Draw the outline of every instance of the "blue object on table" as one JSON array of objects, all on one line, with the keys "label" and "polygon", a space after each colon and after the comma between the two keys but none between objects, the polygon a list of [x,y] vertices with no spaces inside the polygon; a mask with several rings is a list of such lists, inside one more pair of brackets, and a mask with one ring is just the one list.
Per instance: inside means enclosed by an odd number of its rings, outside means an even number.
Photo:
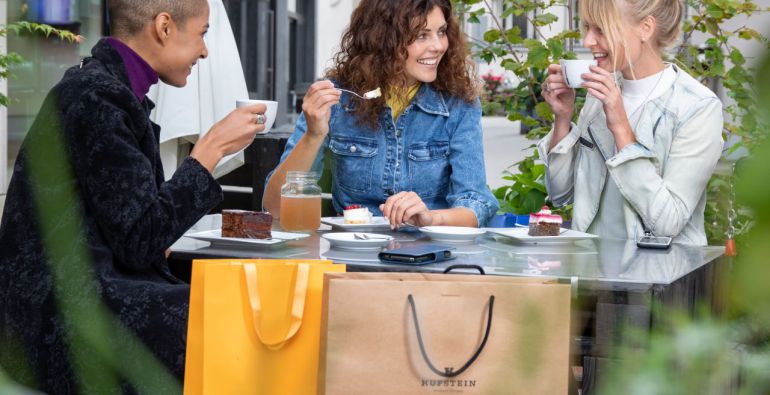
[{"label": "blue object on table", "polygon": [[516,227],[517,224],[523,226],[528,226],[529,222],[529,215],[520,215],[509,213],[495,215],[488,224],[488,227],[493,228],[503,228]]}]

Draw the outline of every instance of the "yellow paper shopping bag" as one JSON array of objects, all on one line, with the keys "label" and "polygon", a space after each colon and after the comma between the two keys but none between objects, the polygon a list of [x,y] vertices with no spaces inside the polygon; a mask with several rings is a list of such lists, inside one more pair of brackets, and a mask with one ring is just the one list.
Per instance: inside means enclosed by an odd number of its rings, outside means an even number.
[{"label": "yellow paper shopping bag", "polygon": [[315,394],[317,384],[323,275],[327,272],[344,272],[346,267],[322,260],[195,260],[193,264],[185,378],[185,394]]}]

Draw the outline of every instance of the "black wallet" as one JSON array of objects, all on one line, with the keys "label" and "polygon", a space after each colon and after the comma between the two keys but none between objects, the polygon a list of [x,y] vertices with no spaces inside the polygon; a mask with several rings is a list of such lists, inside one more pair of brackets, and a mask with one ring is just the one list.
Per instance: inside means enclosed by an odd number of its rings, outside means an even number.
[{"label": "black wallet", "polygon": [[439,262],[455,258],[450,251],[455,248],[441,245],[426,244],[386,250],[379,253],[378,258],[384,263],[388,263],[412,265],[419,265]]}]

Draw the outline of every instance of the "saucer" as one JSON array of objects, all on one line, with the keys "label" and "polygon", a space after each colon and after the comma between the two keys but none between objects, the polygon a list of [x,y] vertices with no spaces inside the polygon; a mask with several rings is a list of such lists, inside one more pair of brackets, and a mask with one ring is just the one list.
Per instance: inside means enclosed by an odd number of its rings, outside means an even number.
[{"label": "saucer", "polygon": [[[332,248],[336,248],[348,250],[378,250],[387,245],[393,240],[393,237],[388,235],[372,233],[350,232],[335,232],[331,233],[325,233],[320,236],[330,242]],[[366,237],[369,239],[362,239]]]},{"label": "saucer", "polygon": [[486,233],[486,230],[477,228],[468,227],[446,226],[425,226],[418,229],[423,233],[427,235],[432,239],[436,241],[449,242],[473,242],[477,237]]}]

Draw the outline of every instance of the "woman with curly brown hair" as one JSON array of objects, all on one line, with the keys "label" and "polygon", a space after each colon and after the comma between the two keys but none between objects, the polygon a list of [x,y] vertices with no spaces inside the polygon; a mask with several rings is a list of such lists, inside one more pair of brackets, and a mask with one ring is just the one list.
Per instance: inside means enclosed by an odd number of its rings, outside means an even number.
[{"label": "woman with curly brown hair", "polygon": [[[469,61],[465,44],[449,0],[363,0],[353,13],[350,24],[342,39],[340,52],[335,55],[335,65],[326,75],[331,79],[313,83],[304,98],[303,111],[278,166],[268,180],[264,200],[265,208],[274,213],[280,212],[280,190],[288,171],[321,171],[326,150],[331,151],[333,204],[338,213],[351,204],[362,205],[377,215],[383,214],[394,228],[402,224],[423,225],[483,226],[498,209],[498,203],[486,186],[480,121],[481,109],[476,93],[474,69]],[[383,96],[366,100],[337,89],[342,88],[356,92],[366,92],[380,87]]]}]

